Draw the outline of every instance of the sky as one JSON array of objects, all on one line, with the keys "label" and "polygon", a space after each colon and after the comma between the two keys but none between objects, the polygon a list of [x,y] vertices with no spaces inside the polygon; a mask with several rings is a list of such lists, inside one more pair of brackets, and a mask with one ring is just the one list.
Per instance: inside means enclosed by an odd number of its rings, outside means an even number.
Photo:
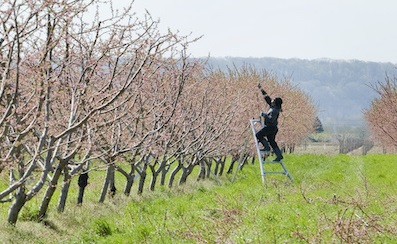
[{"label": "sky", "polygon": [[[358,60],[380,62],[391,62],[397,64],[397,31],[395,31],[397,22],[397,0],[392,0],[225,0],[134,0],[133,11],[141,15],[147,10],[153,18],[160,21],[160,30],[165,30],[169,28],[173,31],[178,31],[183,35],[189,35],[202,38],[188,47],[192,57],[266,57],[312,59],[325,58],[340,60]],[[121,7],[131,0],[113,0],[114,4]]]}]

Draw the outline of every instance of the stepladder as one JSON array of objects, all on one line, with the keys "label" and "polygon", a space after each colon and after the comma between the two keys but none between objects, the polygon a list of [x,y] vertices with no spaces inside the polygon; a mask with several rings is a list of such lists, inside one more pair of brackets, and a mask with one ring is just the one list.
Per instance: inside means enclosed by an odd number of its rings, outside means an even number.
[{"label": "stepladder", "polygon": [[[282,160],[277,161],[273,161],[269,159],[269,154],[268,152],[261,149],[260,142],[256,139],[256,134],[264,125],[263,121],[260,119],[251,119],[250,122],[256,149],[259,160],[260,170],[262,178],[264,184],[266,179],[265,179],[267,175],[276,174],[286,175],[290,180],[292,182],[294,181],[293,180],[290,174],[284,164]],[[279,165],[279,167],[270,167],[270,165]]]}]

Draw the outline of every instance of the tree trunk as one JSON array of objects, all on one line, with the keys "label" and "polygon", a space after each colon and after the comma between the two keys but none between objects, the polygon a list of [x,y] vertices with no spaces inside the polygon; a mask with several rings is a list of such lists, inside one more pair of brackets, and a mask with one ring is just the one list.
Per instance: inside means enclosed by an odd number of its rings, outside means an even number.
[{"label": "tree trunk", "polygon": [[233,156],[231,160],[231,163],[227,172],[227,174],[232,174],[234,166],[234,164],[238,161],[238,157],[237,156]]},{"label": "tree trunk", "polygon": [[[10,207],[8,213],[8,221],[11,225],[15,225],[18,219],[18,217],[19,213],[26,202],[27,200],[27,196],[25,188],[25,181],[24,181],[16,188],[15,193],[15,198]],[[18,167],[19,167],[19,175],[23,177],[26,173],[23,166],[23,163],[20,163]],[[10,182],[11,184],[16,181],[15,180],[14,170],[10,169]],[[36,164],[32,163],[27,171],[30,175],[33,170],[34,169]],[[20,154],[19,155],[20,150],[16,150],[16,157],[18,158]]]},{"label": "tree trunk", "polygon": [[129,196],[131,191],[131,189],[135,179],[135,168],[134,164],[131,164],[130,167],[130,172],[128,172],[123,169],[119,167],[116,167],[116,170],[122,174],[122,175],[126,177],[126,184],[124,188],[124,194],[127,196]]},{"label": "tree trunk", "polygon": [[[109,187],[110,182],[112,173],[114,174],[114,166],[110,165],[107,167],[107,171],[103,186],[99,201],[101,203],[103,203],[106,197],[107,191]],[[113,171],[112,169],[113,167]]]},{"label": "tree trunk", "polygon": [[147,164],[145,163],[144,163],[142,168],[140,172],[138,171],[140,175],[139,183],[138,188],[138,195],[141,195],[143,192],[144,185],[146,178],[147,173],[146,172],[147,168]]},{"label": "tree trunk", "polygon": [[[134,163],[131,163],[130,172],[128,173],[124,171],[124,174],[127,180],[126,185],[124,189],[124,194],[127,196],[129,196],[131,192],[131,189],[135,180],[135,167]],[[119,172],[122,172],[119,169],[118,167]]]},{"label": "tree trunk", "polygon": [[127,196],[129,196],[131,192],[131,190],[136,178],[135,171],[136,171],[136,167],[134,162],[139,163],[142,159],[143,161],[143,157],[137,162],[136,161],[136,159],[138,155],[139,150],[135,150],[135,152],[130,162],[130,172],[127,173],[127,172],[123,170],[118,167],[117,170],[125,176],[127,181],[124,190],[124,194]]},{"label": "tree trunk", "polygon": [[209,160],[205,160],[205,163],[207,168],[205,177],[208,179],[208,177],[209,179],[211,174],[212,158],[207,159]]},{"label": "tree trunk", "polygon": [[[58,203],[58,212],[63,212],[65,207],[68,194],[72,176],[74,175],[83,168],[83,164],[80,164],[80,165],[72,169],[70,173],[67,166],[64,169],[64,176],[63,185],[61,191],[61,192]],[[86,172],[88,170],[89,166],[89,162],[87,162],[86,165],[86,169],[82,171]],[[85,157],[86,158],[87,158],[89,154],[87,153]],[[88,172],[87,174],[87,180],[88,178]]]},{"label": "tree trunk", "polygon": [[245,154],[243,157],[241,164],[239,165],[239,169],[237,170],[242,170],[244,166],[248,163],[248,154]]},{"label": "tree trunk", "polygon": [[[215,165],[214,174],[217,175],[218,175],[219,167],[220,164],[216,161],[218,160],[215,161]],[[219,175],[221,175],[220,173]]]},{"label": "tree trunk", "polygon": [[161,172],[160,185],[163,186],[165,185],[166,176],[170,168],[170,165],[165,165],[167,166],[163,168]]},{"label": "tree trunk", "polygon": [[177,167],[173,170],[170,176],[169,182],[168,186],[170,187],[168,188],[171,188],[175,179],[176,174],[182,169],[182,164],[179,162]]},{"label": "tree trunk", "polygon": [[[165,156],[163,156],[160,162],[158,157],[157,156],[154,162],[156,163],[152,164],[149,164],[152,174],[152,178],[150,186],[150,190],[153,191],[154,191],[157,180],[160,173],[162,174],[162,178],[166,178],[165,177],[165,175],[168,170],[167,171],[167,167],[169,170],[169,165],[167,165],[167,157]],[[155,165],[158,165],[158,168],[156,169]],[[163,179],[163,186],[165,181],[164,179]]]},{"label": "tree trunk", "polygon": [[152,177],[150,185],[150,190],[153,191],[155,190],[155,187],[158,175],[159,175],[158,173],[154,171],[154,173],[152,170]]},{"label": "tree trunk", "polygon": [[70,175],[68,170],[66,166],[64,169],[64,176],[63,183],[59,198],[57,210],[60,213],[64,212],[65,206],[66,206],[66,202],[70,185],[71,175]]},{"label": "tree trunk", "polygon": [[216,165],[215,174],[221,176],[223,175],[224,167],[226,159],[226,156],[221,156],[215,159],[215,161]]},{"label": "tree trunk", "polygon": [[17,221],[19,213],[26,202],[26,196],[25,189],[24,185],[22,185],[16,190],[15,199],[10,207],[8,214],[8,221],[11,225],[15,225]]},{"label": "tree trunk", "polygon": [[127,182],[124,190],[124,194],[127,196],[129,196],[131,192],[131,188],[132,188],[134,182],[135,176],[136,175],[132,174],[131,175],[130,174],[128,178],[127,176]]},{"label": "tree trunk", "polygon": [[117,190],[115,186],[115,171],[113,167],[113,173],[111,174],[110,181],[110,185],[109,183],[110,187],[109,194],[111,198],[112,196],[112,199],[115,195]]},{"label": "tree trunk", "polygon": [[42,221],[44,218],[48,209],[51,199],[56,189],[58,181],[64,168],[66,164],[66,162],[61,160],[56,168],[52,178],[48,187],[45,194],[40,206],[39,211],[37,216],[39,221]]},{"label": "tree trunk", "polygon": [[201,160],[199,164],[200,165],[200,169],[197,179],[197,181],[204,180],[206,176],[206,165],[204,161],[205,160]]},{"label": "tree trunk", "polygon": [[232,160],[227,172],[227,174],[231,174],[233,172],[233,168],[236,161],[237,160]]},{"label": "tree trunk", "polygon": [[183,167],[182,169],[182,173],[179,183],[179,185],[185,184],[187,181],[187,177],[189,176],[193,169],[195,165],[196,164],[190,164],[186,167]]}]

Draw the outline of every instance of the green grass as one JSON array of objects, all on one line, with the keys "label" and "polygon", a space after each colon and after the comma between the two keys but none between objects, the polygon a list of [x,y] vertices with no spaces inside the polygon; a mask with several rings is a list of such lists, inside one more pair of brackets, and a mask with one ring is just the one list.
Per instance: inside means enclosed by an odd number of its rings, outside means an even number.
[{"label": "green grass", "polygon": [[[397,155],[381,155],[351,156],[343,155],[329,156],[304,154],[306,155],[286,155],[284,162],[295,181],[291,183],[285,175],[268,175],[263,185],[258,164],[245,166],[243,171],[237,173],[235,180],[231,182],[233,175],[220,177],[221,185],[214,180],[196,182],[194,175],[186,185],[170,189],[158,186],[153,193],[146,189],[141,197],[133,193],[129,198],[120,193],[113,199],[108,199],[102,204],[97,203],[104,172],[98,172],[90,177],[90,184],[82,206],[76,206],[77,184],[73,182],[65,213],[60,214],[56,212],[56,198],[51,205],[51,209],[44,225],[29,220],[38,208],[41,198],[30,201],[24,209],[16,226],[11,228],[6,222],[9,203],[2,204],[0,214],[2,224],[0,228],[0,242],[9,243],[173,243],[397,243],[397,207],[396,203],[397,193],[396,179],[397,171]],[[122,178],[118,176],[119,189],[122,190]]]}]

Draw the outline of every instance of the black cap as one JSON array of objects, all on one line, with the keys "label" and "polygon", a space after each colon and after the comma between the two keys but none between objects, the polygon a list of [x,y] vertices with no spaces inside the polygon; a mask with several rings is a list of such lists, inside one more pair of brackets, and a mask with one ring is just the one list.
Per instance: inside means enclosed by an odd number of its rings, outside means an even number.
[{"label": "black cap", "polygon": [[274,100],[275,105],[281,109],[283,101],[282,100],[280,97],[276,97]]}]

